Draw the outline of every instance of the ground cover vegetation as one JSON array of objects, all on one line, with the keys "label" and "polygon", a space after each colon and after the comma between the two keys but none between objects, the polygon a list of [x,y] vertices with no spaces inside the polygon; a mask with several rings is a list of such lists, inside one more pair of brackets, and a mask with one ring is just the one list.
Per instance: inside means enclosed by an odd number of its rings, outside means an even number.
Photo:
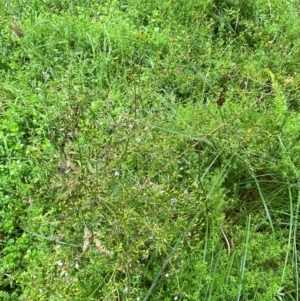
[{"label": "ground cover vegetation", "polygon": [[299,1],[233,0],[229,1],[183,0],[170,1],[104,0],[47,0],[17,1],[3,0],[0,7],[0,300],[145,300],[299,300],[299,249],[298,216],[300,201],[300,162],[299,67],[300,42]]}]

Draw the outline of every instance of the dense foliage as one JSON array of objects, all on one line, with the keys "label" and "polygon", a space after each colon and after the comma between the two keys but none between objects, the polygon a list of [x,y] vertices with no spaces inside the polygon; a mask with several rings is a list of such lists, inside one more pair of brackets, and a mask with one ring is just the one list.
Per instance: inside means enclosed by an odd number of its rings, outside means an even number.
[{"label": "dense foliage", "polygon": [[11,300],[211,300],[299,300],[299,250],[298,215],[300,203],[300,137],[299,99],[300,5],[297,1],[235,0],[110,1],[54,0],[12,1],[5,0],[0,3],[0,286],[0,300]]}]

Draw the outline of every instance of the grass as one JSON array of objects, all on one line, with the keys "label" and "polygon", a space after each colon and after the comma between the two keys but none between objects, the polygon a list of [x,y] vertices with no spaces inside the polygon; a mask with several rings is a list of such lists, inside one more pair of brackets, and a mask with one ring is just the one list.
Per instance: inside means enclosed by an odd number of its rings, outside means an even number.
[{"label": "grass", "polygon": [[144,3],[134,0],[120,1],[63,1],[34,0],[29,2],[3,1],[0,8],[0,115],[0,300],[7,300],[227,300],[299,300],[299,236],[298,232],[299,192],[299,61],[299,4],[295,1],[196,1],[186,0],[166,2],[157,0]]}]

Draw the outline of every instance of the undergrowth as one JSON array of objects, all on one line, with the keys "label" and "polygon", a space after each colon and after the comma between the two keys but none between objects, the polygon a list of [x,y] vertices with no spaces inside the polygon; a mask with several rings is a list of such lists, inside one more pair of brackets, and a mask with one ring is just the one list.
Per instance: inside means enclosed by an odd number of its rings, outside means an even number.
[{"label": "undergrowth", "polygon": [[4,300],[261,300],[299,300],[299,252],[298,215],[300,202],[299,187],[299,103],[298,99],[299,5],[296,1],[197,1],[185,0],[168,2],[156,1],[63,1],[34,0],[29,2],[3,1],[0,11],[0,100],[0,159],[0,297]]}]

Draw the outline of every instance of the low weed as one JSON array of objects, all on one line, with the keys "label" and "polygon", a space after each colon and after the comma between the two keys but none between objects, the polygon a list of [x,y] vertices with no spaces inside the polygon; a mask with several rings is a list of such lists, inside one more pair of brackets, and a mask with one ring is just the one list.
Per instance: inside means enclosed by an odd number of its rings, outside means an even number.
[{"label": "low weed", "polygon": [[299,82],[297,70],[299,6],[295,1],[193,1],[187,0],[166,2],[110,1],[34,1],[4,1],[0,6],[0,77],[0,171],[0,297],[4,300],[220,300],[299,300],[299,245],[298,241],[299,183],[299,107],[297,97]]}]

